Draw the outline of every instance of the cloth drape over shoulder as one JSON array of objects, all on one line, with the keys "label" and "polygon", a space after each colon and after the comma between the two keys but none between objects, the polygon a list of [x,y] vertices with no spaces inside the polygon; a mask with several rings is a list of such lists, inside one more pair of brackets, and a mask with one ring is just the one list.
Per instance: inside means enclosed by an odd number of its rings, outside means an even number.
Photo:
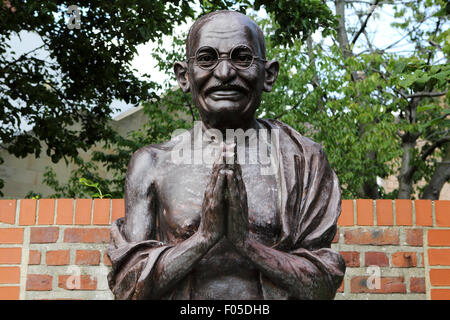
[{"label": "cloth drape over shoulder", "polygon": [[[280,216],[282,231],[280,237],[272,248],[298,258],[289,260],[289,266],[285,267],[291,274],[298,275],[298,287],[295,295],[279,286],[260,272],[260,281],[264,299],[332,299],[342,281],[345,271],[345,264],[340,254],[330,248],[337,229],[337,220],[341,210],[341,193],[337,177],[330,167],[322,146],[302,136],[284,123],[274,120],[261,119],[257,121],[269,130],[279,130],[279,139],[275,146],[278,169]],[[153,239],[135,243],[127,242],[121,230],[124,220],[121,218],[112,223],[111,230],[111,242],[107,252],[112,264],[112,270],[108,276],[109,285],[116,299],[151,299],[148,288],[152,286],[152,272],[158,262],[158,258],[173,244],[160,242]],[[162,299],[190,299],[189,276],[188,276]],[[296,272],[301,269],[308,272]]]}]

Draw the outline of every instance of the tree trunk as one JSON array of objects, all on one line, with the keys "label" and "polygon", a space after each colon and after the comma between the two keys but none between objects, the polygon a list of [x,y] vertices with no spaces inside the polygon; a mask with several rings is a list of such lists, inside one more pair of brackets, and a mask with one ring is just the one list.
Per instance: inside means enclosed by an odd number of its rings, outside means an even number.
[{"label": "tree trunk", "polygon": [[[345,17],[345,0],[335,0],[336,15],[338,16],[338,22],[337,39],[340,48],[343,54],[344,59],[346,59],[353,56],[353,53],[350,47],[346,28]],[[371,181],[364,183],[359,190],[360,197],[365,198],[369,198],[376,199],[380,197],[378,190],[378,186],[375,178]],[[361,75],[359,70],[347,70],[351,75],[352,81],[356,82],[356,81],[364,79],[364,75]],[[366,157],[370,159],[376,159],[376,152],[372,150],[366,153]],[[364,127],[359,127],[360,136],[364,135]],[[359,92],[356,93],[357,98],[361,97]]]},{"label": "tree trunk", "polygon": [[350,49],[349,45],[349,41],[347,35],[346,27],[345,22],[345,0],[336,0],[335,3],[336,11],[336,15],[338,15],[338,26],[337,39],[340,47],[343,53],[345,59],[353,55]]},{"label": "tree trunk", "polygon": [[444,156],[441,162],[437,165],[436,169],[424,191],[423,196],[424,199],[438,200],[439,198],[440,192],[443,186],[446,182],[450,180],[450,143],[448,143],[444,146],[445,150]]},{"label": "tree trunk", "polygon": [[409,199],[411,195],[413,188],[413,179],[412,181],[413,173],[412,163],[413,150],[416,144],[415,140],[411,141],[411,140],[404,139],[402,145],[403,152],[401,168],[400,169],[400,173],[398,177],[399,185],[399,192],[398,199]]}]

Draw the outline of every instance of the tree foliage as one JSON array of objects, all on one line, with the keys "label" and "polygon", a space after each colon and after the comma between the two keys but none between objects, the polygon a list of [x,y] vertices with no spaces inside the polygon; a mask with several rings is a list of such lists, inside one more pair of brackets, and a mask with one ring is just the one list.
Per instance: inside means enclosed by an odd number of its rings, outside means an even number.
[{"label": "tree foliage", "polygon": [[[450,77],[448,15],[445,1],[438,0],[402,1],[351,1],[338,0],[328,2],[328,8],[319,5],[322,1],[299,1],[253,2],[254,7],[264,6],[269,14],[268,19],[254,18],[263,28],[266,35],[268,57],[280,61],[281,71],[273,91],[264,95],[257,116],[278,119],[290,125],[301,133],[324,145],[332,167],[336,172],[343,187],[344,198],[411,198],[418,192],[429,198],[436,198],[444,182],[448,181],[449,159],[448,81]],[[71,192],[81,187],[76,184],[80,176],[99,183],[102,191],[116,197],[122,197],[126,166],[132,153],[142,146],[167,140],[174,129],[191,127],[198,115],[189,95],[177,90],[170,90],[172,81],[163,85],[167,92],[160,99],[143,102],[144,110],[151,120],[144,127],[126,137],[115,135],[106,144],[108,151],[95,153],[90,162],[80,163],[68,185],[58,186]],[[408,52],[395,51],[396,39],[390,46],[380,47],[374,42],[373,24],[383,23],[378,16],[379,10],[390,10],[394,16],[392,26],[399,31],[401,40],[408,45]],[[184,35],[173,37],[173,47],[167,51],[161,44],[153,54],[160,69],[172,76],[172,62],[184,59]],[[202,1],[202,12],[215,9],[232,8],[243,11],[250,4],[245,1]],[[384,179],[395,174],[400,186],[390,194],[377,183],[378,178]],[[99,165],[106,166],[113,178],[102,179],[95,172]],[[309,17],[321,17],[315,20],[302,17],[304,10],[296,12],[295,8],[311,8]],[[322,37],[313,37],[313,31],[322,26]],[[430,182],[420,189],[416,183],[421,180]],[[333,10],[337,19],[330,19],[328,15]],[[174,114],[184,114],[188,116],[175,118]],[[76,191],[77,196],[89,194]]]},{"label": "tree foliage", "polygon": [[[56,0],[43,1],[31,0],[3,0],[0,9],[0,144],[10,153],[18,157],[24,157],[30,154],[39,157],[43,149],[55,164],[62,158],[76,160],[79,150],[86,150],[98,141],[114,141],[114,134],[106,123],[112,111],[111,102],[115,99],[135,104],[155,98],[155,90],[161,86],[148,75],[142,79],[137,78],[130,65],[138,45],[172,34],[174,28],[197,14],[193,8],[197,5],[202,13],[219,9],[232,8],[242,11],[254,5],[258,7],[266,5],[269,12],[273,12],[280,26],[276,32],[281,41],[290,41],[319,27],[329,28],[334,22],[330,9],[318,0],[281,0],[276,6],[270,1],[229,1],[225,0],[197,1],[176,0],[172,1],[151,0],[141,1],[73,1],[69,4],[79,6],[81,17],[80,29],[68,28],[67,2]],[[8,41],[24,32],[31,32],[40,39],[41,45],[28,52],[16,54],[10,46]],[[293,11],[296,19],[284,20],[292,15],[291,8],[302,9]],[[47,53],[49,57],[43,58],[36,53]],[[24,130],[24,124],[32,129]],[[301,17],[302,23],[296,24]]]}]

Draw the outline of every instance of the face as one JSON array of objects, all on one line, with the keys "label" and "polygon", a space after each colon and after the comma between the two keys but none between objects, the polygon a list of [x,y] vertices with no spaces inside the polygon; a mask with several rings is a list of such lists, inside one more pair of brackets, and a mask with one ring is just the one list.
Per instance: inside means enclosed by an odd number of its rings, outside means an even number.
[{"label": "face", "polygon": [[[261,100],[262,91],[267,89],[265,85],[267,76],[266,63],[257,59],[246,69],[239,68],[233,65],[229,59],[220,60],[215,68],[207,71],[199,66],[194,59],[190,59],[186,65],[188,86],[194,101],[200,112],[203,121],[217,128],[222,126],[231,127],[242,127],[242,122],[247,122],[251,120]],[[244,45],[251,49],[254,55],[262,58],[261,47],[258,42],[257,33],[253,24],[246,16],[229,15],[218,15],[200,27],[196,37],[192,39],[190,57],[194,56],[199,48],[208,47],[214,48],[221,58],[228,58],[233,48]]]}]

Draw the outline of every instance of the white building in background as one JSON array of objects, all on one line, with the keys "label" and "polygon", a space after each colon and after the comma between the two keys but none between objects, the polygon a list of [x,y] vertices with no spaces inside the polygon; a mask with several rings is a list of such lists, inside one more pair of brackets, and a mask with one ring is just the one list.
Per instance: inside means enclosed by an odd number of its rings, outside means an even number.
[{"label": "white building in background", "polygon": [[[42,183],[44,171],[47,166],[51,167],[58,177],[58,181],[64,182],[68,181],[71,171],[75,169],[74,164],[70,162],[68,166],[62,159],[56,164],[52,162],[45,152],[45,145],[39,158],[35,158],[34,153],[24,158],[18,158],[10,154],[6,150],[0,149],[0,157],[4,158],[4,163],[0,167],[0,179],[4,179],[3,198],[22,198],[31,191],[47,196],[54,193],[54,190]],[[128,110],[120,114],[111,121],[111,125],[121,136],[126,136],[129,132],[140,128],[149,120],[143,111],[142,106]],[[90,158],[93,151],[101,149],[98,145],[85,152],[80,150],[80,156],[87,161]],[[99,175],[107,177],[107,172],[103,168],[99,168]]]}]

